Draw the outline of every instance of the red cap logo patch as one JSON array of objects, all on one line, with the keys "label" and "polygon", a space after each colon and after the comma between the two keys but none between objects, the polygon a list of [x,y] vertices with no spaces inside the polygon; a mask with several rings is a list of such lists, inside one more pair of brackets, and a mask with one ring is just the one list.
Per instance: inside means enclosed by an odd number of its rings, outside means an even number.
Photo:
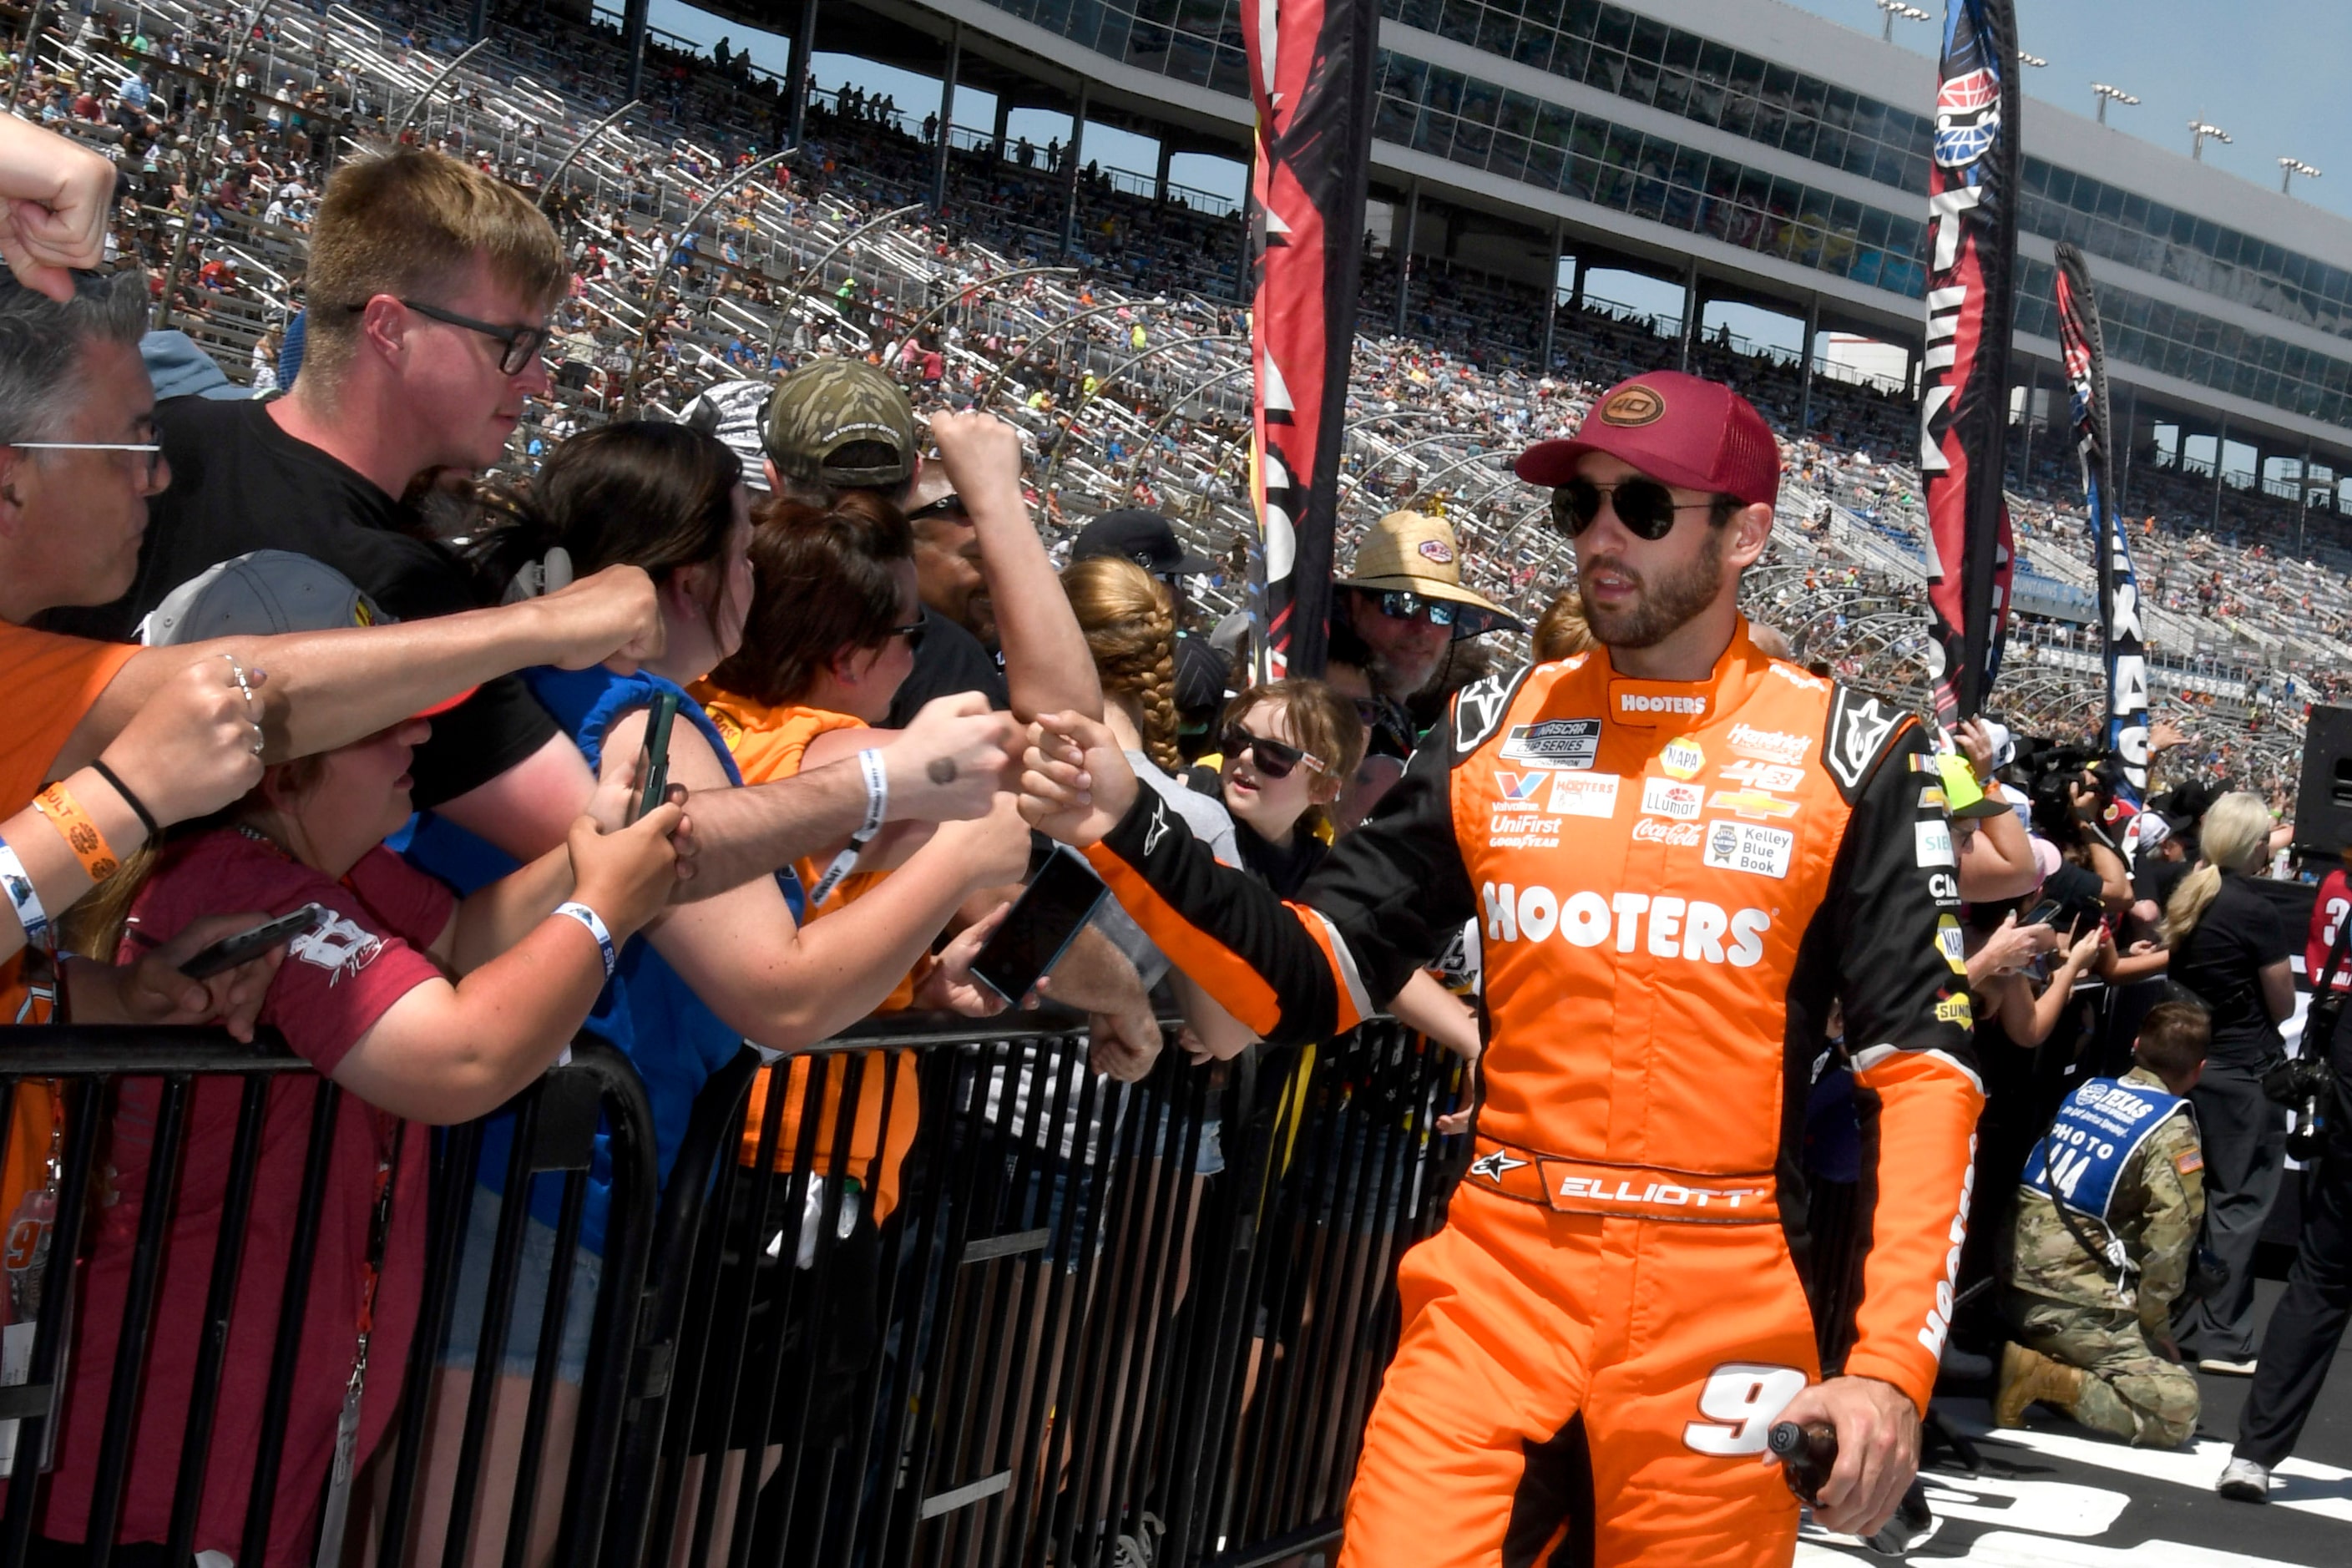
[{"label": "red cap logo patch", "polygon": [[1623,387],[1610,397],[1599,410],[1599,418],[1605,424],[1622,426],[1641,426],[1653,423],[1663,417],[1666,408],[1664,398],[1651,387],[1638,384]]},{"label": "red cap logo patch", "polygon": [[1418,546],[1418,552],[1427,560],[1441,564],[1451,563],[1454,558],[1453,549],[1442,540],[1432,539],[1422,542]]}]

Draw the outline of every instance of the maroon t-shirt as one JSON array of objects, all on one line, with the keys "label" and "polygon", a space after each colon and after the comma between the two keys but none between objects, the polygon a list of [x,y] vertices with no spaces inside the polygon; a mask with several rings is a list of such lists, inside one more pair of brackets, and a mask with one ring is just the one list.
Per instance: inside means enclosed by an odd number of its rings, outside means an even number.
[{"label": "maroon t-shirt", "polygon": [[[127,958],[162,944],[203,913],[284,914],[315,900],[334,918],[289,947],[259,1017],[326,1075],[396,1000],[442,973],[423,951],[447,925],[455,906],[446,889],[378,847],[340,883],[236,831],[222,831],[173,849],[134,905]],[[345,1091],[341,1100],[273,1515],[268,1563],[308,1564],[315,1554],[319,1509],[355,1350],[378,1171],[395,1151],[392,1215],[362,1404],[358,1454],[362,1463],[384,1436],[397,1405],[423,1280],[429,1135]],[[161,1542],[166,1536],[241,1095],[241,1079],[199,1079],[193,1101],[179,1191],[163,1267],[121,1538]],[[194,1547],[239,1552],[318,1081],[306,1075],[272,1079]],[[81,1282],[67,1402],[44,1531],[53,1539],[82,1540],[162,1086],[160,1079],[123,1079],[102,1164],[111,1170]]]},{"label": "maroon t-shirt", "polygon": [[[2305,983],[2315,988],[2336,941],[2338,926],[2352,911],[2352,885],[2343,868],[2330,871],[2319,886],[2307,934],[2305,952]],[[2336,989],[2352,988],[2352,952],[2347,952],[2347,962],[2336,977]]]}]

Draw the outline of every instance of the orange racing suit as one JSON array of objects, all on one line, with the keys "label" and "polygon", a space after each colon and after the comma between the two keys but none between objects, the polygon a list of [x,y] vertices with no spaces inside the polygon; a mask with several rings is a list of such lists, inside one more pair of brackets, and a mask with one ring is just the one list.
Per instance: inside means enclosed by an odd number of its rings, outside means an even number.
[{"label": "orange racing suit", "polygon": [[1294,903],[1213,862],[1148,790],[1088,858],[1152,938],[1241,1020],[1276,1042],[1321,1039],[1372,1013],[1474,917],[1484,946],[1486,1097],[1445,1227],[1400,1263],[1403,1325],[1349,1497],[1343,1568],[1542,1563],[1785,1564],[1793,1554],[1798,1510],[1775,1468],[1760,1462],[1770,1421],[1821,1370],[1805,1282],[1807,1188],[1797,1162],[1807,1092],[1832,1001],[1842,1001],[1862,1127],[1861,1239],[1843,1371],[1888,1381],[1924,1409],[1950,1316],[1980,1089],[1972,1064],[1949,819],[1918,723],[1899,710],[1760,654],[1742,628],[1706,682],[1619,679],[1603,649],[1465,688],[1371,820],[1341,841]]}]

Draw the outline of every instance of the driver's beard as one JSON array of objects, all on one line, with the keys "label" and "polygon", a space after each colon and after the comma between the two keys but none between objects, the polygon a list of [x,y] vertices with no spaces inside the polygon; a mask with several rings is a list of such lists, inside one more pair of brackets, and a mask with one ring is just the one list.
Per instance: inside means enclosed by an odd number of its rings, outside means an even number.
[{"label": "driver's beard", "polygon": [[[1612,647],[1641,648],[1655,646],[1711,606],[1720,590],[1722,560],[1726,530],[1710,525],[1701,550],[1688,564],[1651,580],[1634,576],[1637,593],[1632,604],[1606,606],[1594,602],[1585,586],[1586,574],[1580,570],[1579,596],[1590,629],[1600,643]],[[1621,574],[1633,575],[1621,562],[1602,560]]]}]

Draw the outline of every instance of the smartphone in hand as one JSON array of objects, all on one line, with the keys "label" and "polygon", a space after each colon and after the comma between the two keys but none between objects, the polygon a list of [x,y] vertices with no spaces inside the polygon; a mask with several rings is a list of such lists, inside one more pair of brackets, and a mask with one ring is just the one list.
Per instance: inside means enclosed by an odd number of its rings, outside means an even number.
[{"label": "smartphone in hand", "polygon": [[973,960],[971,973],[1012,1005],[1016,1006],[1053,968],[1108,890],[1077,854],[1057,845]]},{"label": "smartphone in hand", "polygon": [[189,979],[205,980],[248,962],[317,929],[328,920],[329,912],[321,904],[311,902],[292,912],[215,942],[198,951],[181,964],[180,972]]},{"label": "smartphone in hand", "polygon": [[633,821],[662,804],[667,793],[669,742],[680,700],[675,693],[664,692],[656,698],[649,711],[644,743],[640,752],[637,773],[641,787],[637,808],[631,817]]}]

